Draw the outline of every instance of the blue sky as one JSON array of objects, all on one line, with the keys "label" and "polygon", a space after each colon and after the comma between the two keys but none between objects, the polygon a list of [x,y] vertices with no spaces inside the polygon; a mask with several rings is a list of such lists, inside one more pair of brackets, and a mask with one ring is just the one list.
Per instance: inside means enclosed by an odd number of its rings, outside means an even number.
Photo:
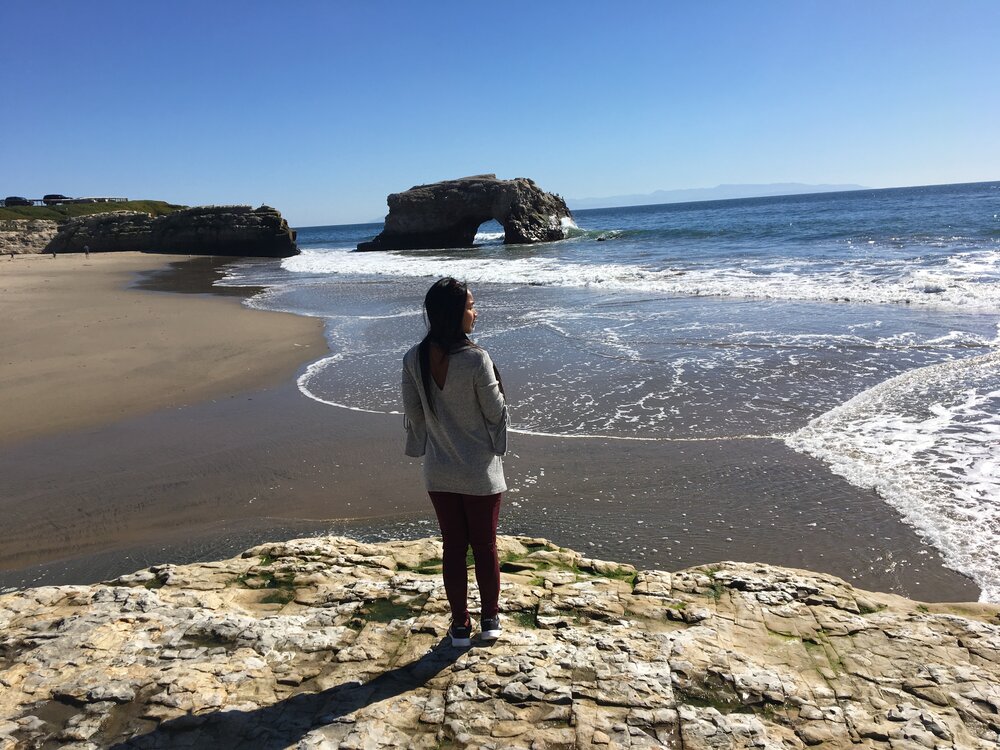
[{"label": "blue sky", "polygon": [[0,13],[4,40],[0,52],[4,80],[0,116],[0,193],[37,197],[47,192],[163,199],[184,204],[239,203],[275,205],[295,226],[370,221],[385,214],[385,195],[417,184],[484,172],[533,178],[545,189],[573,199],[746,182],[856,183],[876,187],[1000,180],[1000,56],[1000,1],[698,2],[314,2],[53,2],[5,3]]}]

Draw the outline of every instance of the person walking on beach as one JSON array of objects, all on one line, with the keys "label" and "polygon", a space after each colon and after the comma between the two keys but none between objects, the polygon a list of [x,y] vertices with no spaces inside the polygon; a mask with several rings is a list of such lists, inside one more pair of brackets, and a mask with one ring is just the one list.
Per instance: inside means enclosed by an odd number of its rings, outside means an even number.
[{"label": "person walking on beach", "polygon": [[449,635],[453,646],[471,646],[472,623],[467,606],[467,548],[472,547],[481,602],[481,640],[495,640],[502,634],[498,607],[500,580],[496,535],[501,497],[506,488],[501,457],[506,453],[508,417],[502,382],[488,353],[469,338],[478,317],[473,296],[465,284],[449,277],[437,281],[425,295],[424,312],[428,330],[424,339],[404,355],[401,384],[406,426],[405,455],[423,458],[424,482],[439,522],[443,543],[443,578],[451,612]]}]

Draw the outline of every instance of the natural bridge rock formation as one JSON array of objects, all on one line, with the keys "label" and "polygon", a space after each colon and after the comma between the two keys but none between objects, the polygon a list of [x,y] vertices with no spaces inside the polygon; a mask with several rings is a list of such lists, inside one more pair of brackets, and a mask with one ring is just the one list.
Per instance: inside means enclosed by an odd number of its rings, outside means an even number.
[{"label": "natural bridge rock formation", "polygon": [[104,213],[71,219],[61,224],[58,232],[45,249],[50,252],[83,252],[86,247],[93,252],[118,251],[139,251],[190,254],[238,256],[286,257],[298,254],[294,232],[276,209],[266,206],[254,209],[249,206],[205,206],[185,209],[159,217],[137,212],[120,212]]},{"label": "natural bridge rock formation", "polygon": [[418,186],[404,192],[389,195],[387,201],[389,208],[383,231],[371,241],[358,244],[359,251],[472,247],[477,230],[482,223],[494,219],[504,227],[506,244],[527,244],[564,239],[567,235],[564,219],[572,222],[572,215],[561,197],[543,191],[530,179],[499,180],[492,173]]}]

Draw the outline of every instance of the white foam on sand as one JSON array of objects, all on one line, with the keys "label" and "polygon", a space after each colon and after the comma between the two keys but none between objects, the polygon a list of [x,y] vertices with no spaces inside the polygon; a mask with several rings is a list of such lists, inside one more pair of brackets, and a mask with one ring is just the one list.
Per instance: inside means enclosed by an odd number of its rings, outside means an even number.
[{"label": "white foam on sand", "polygon": [[[562,439],[592,439],[606,441],[637,442],[712,442],[736,440],[759,440],[778,439],[776,435],[748,435],[701,437],[684,437],[680,438],[664,437],[621,436],[597,434],[572,434],[522,429],[511,427],[510,432],[516,434]],[[402,415],[401,411],[393,409],[374,409],[361,407],[326,398],[316,393],[310,386],[310,381],[319,374],[338,363],[342,358],[342,354],[338,353],[324,358],[309,365],[297,381],[299,391],[308,398],[326,405],[351,411],[373,414],[390,415]]]},{"label": "white foam on sand", "polygon": [[342,357],[342,353],[336,353],[310,364],[297,380],[297,385],[300,392],[307,397],[317,402],[351,411],[373,414],[398,414],[401,412],[365,408],[339,402],[324,398],[313,391],[310,387],[310,381],[319,373],[336,364]]},{"label": "white foam on sand", "polygon": [[827,461],[833,471],[859,486],[873,489],[942,554],[945,563],[973,579],[982,589],[981,601],[1000,602],[1000,351],[915,369],[881,383],[819,417],[785,439],[792,448]]}]

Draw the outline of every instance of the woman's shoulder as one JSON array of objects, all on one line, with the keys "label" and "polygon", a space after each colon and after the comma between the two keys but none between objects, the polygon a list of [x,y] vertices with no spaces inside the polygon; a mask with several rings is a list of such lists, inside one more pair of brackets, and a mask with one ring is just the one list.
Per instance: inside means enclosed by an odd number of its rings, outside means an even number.
[{"label": "woman's shoulder", "polygon": [[453,356],[459,356],[468,361],[478,363],[492,361],[486,349],[476,344],[470,344],[455,352]]},{"label": "woman's shoulder", "polygon": [[493,365],[492,359],[486,349],[473,344],[454,353],[453,357],[459,357],[464,369],[483,371],[492,371]]},{"label": "woman's shoulder", "polygon": [[415,367],[419,360],[419,351],[420,343],[413,345],[404,355],[403,360],[404,367]]}]

